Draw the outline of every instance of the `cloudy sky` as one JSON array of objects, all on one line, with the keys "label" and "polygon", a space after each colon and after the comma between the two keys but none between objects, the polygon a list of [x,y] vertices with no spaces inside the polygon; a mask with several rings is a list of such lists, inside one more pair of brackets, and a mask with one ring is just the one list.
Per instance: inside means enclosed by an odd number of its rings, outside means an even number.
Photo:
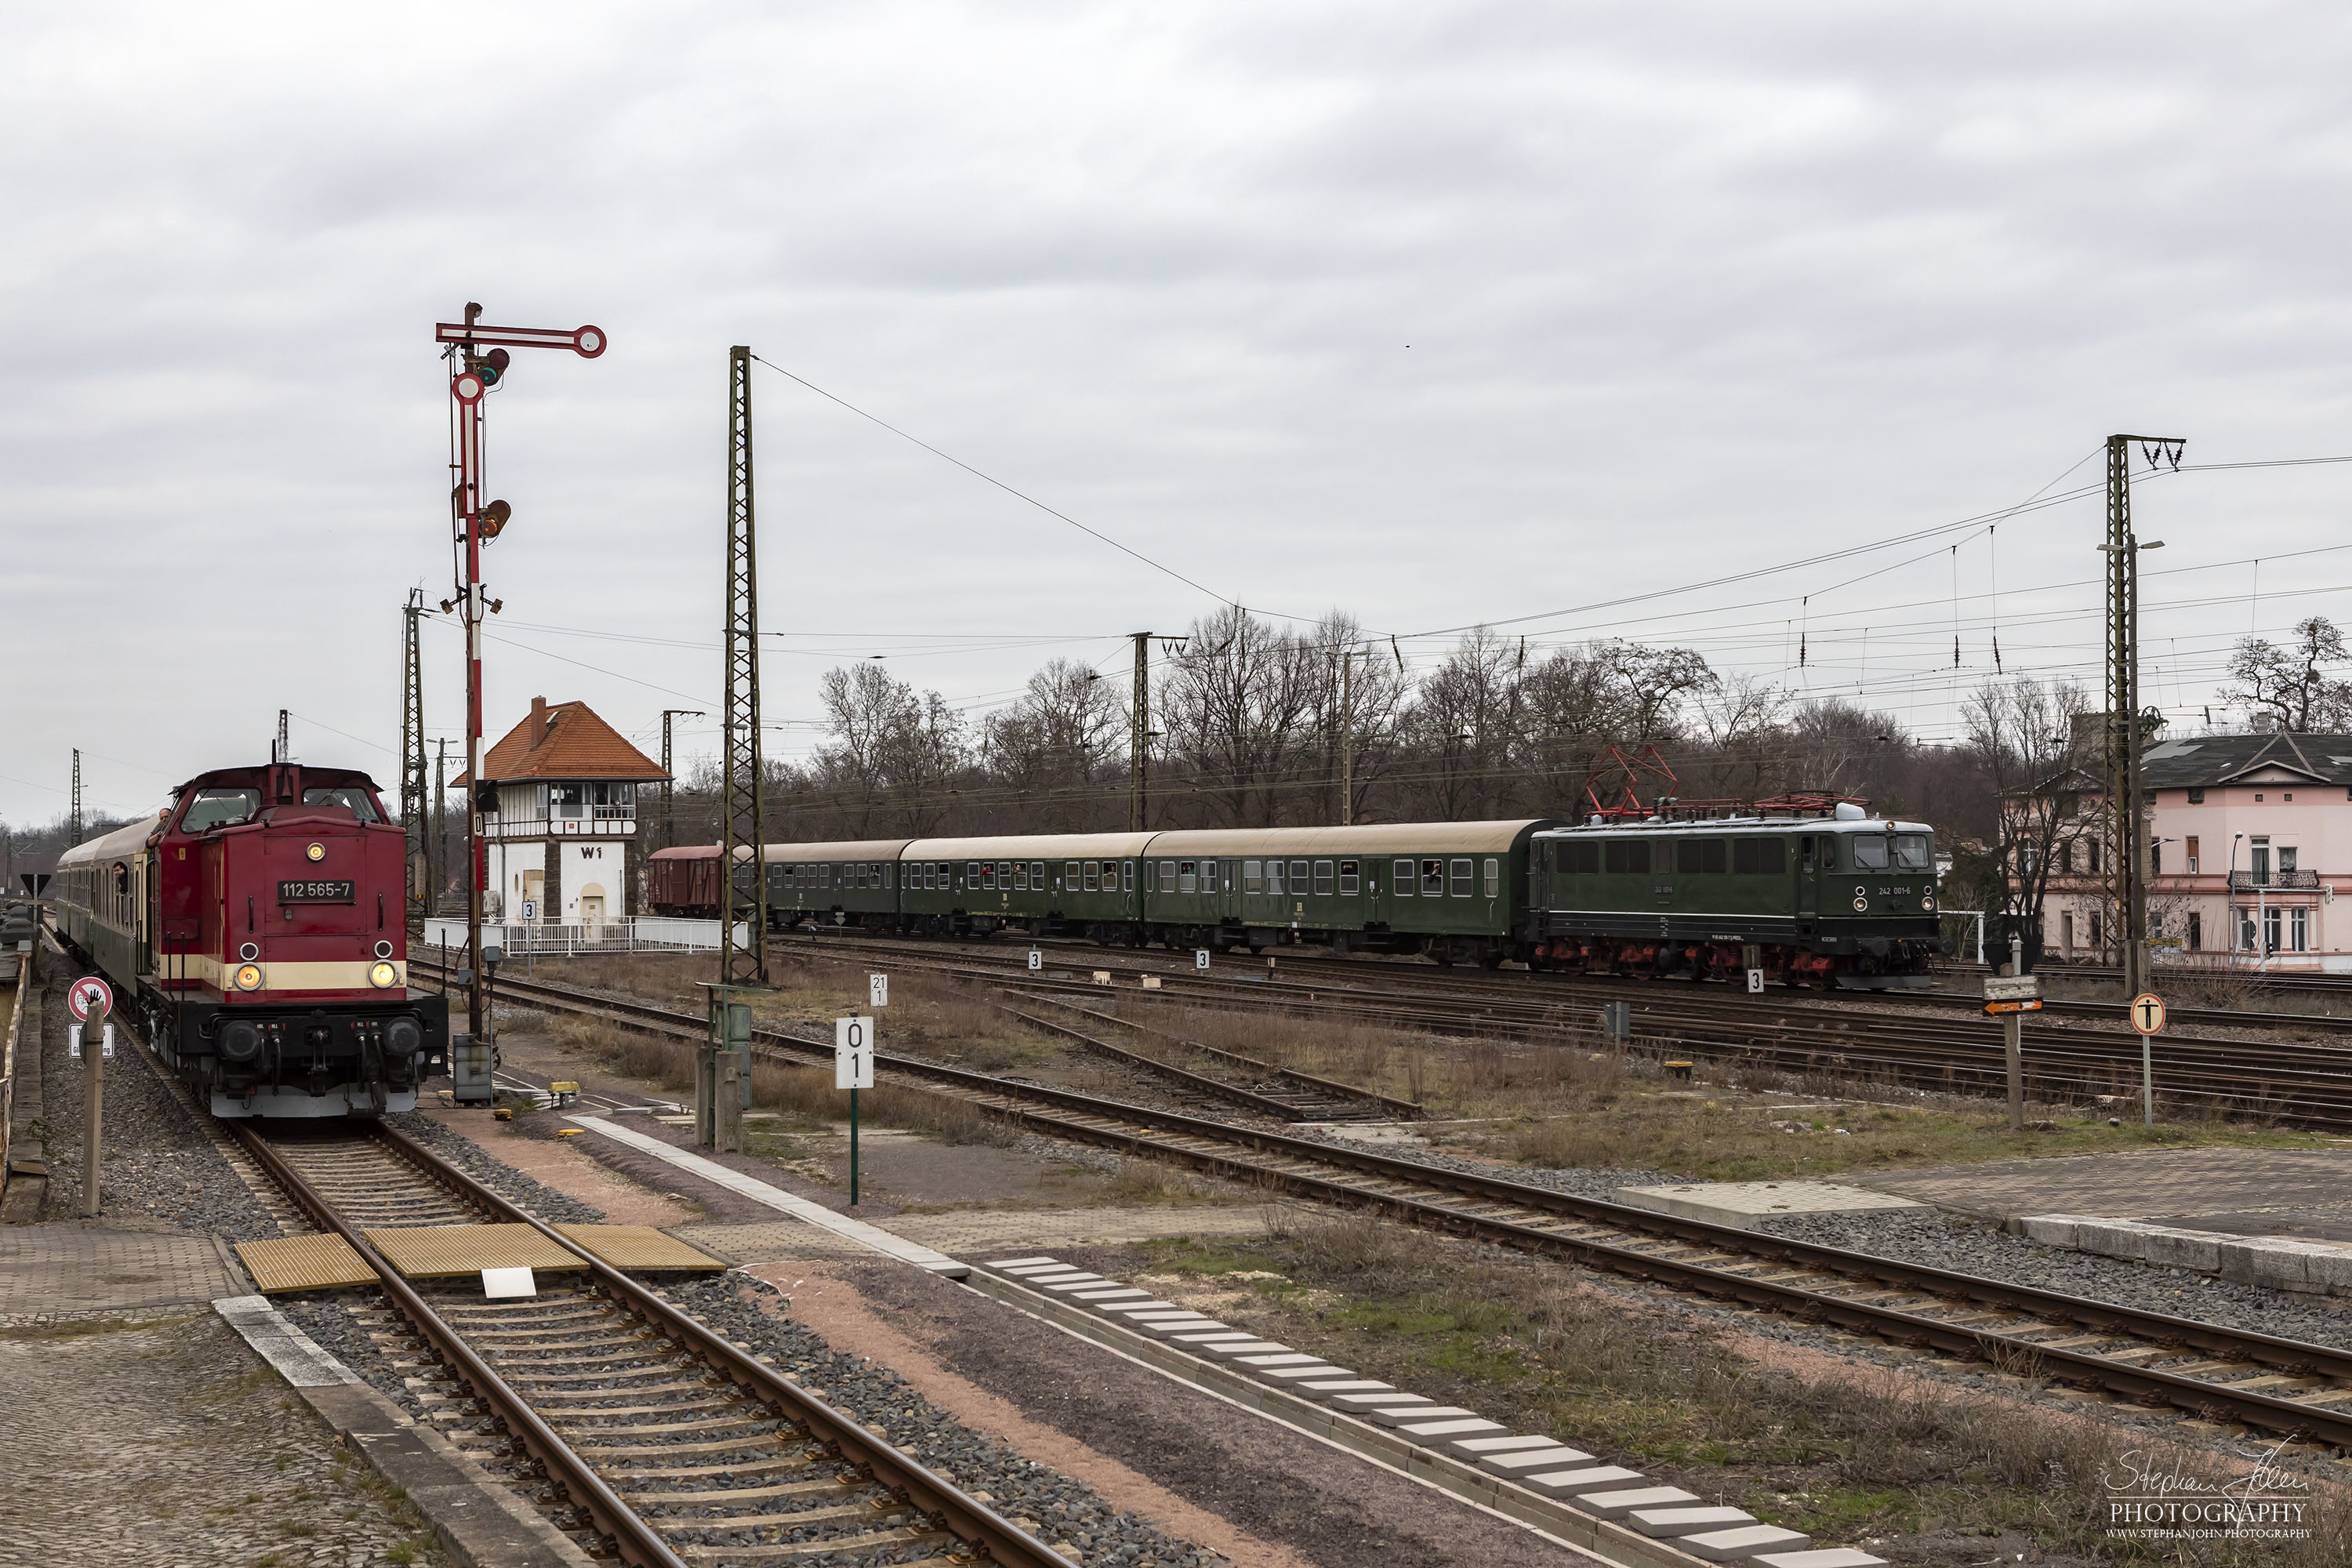
[{"label": "cloudy sky", "polygon": [[[717,706],[727,348],[734,342],[1134,549],[1146,565],[765,368],[756,384],[766,710],[788,754],[812,747],[821,671],[868,656],[978,717],[1056,654],[1119,668],[1129,631],[1179,629],[1222,599],[1307,620],[1338,605],[1423,668],[1466,625],[1493,620],[1538,648],[1599,636],[1670,641],[1801,690],[1858,692],[1937,738],[2000,641],[2005,668],[2096,676],[2098,498],[1918,536],[2094,481],[2109,431],[2187,436],[2190,466],[2350,455],[2352,16],[2326,5],[121,5],[81,2],[1,13],[0,483],[11,565],[0,581],[0,817],[54,816],[79,744],[94,809],[140,810],[188,773],[259,757],[282,706],[302,757],[397,776],[399,606],[412,584],[447,597],[446,375],[431,329],[478,300],[493,323],[607,330],[604,358],[527,353],[490,404],[490,484],[517,519],[489,553],[493,732],[539,695],[585,700],[652,747],[661,709]],[[2319,613],[2352,620],[2352,465],[2190,470],[2147,484],[2148,694],[2198,724],[2231,639]],[[428,727],[454,737],[463,711],[458,635],[426,628]],[[712,731],[682,720],[684,752],[713,750]]]}]

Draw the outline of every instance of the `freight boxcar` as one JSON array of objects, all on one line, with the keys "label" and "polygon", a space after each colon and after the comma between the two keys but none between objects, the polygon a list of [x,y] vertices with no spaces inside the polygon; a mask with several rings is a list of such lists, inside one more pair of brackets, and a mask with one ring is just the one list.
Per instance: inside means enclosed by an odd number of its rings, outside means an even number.
[{"label": "freight boxcar", "polygon": [[655,851],[647,859],[647,903],[657,913],[667,916],[716,920],[720,909],[718,845],[675,847]]}]

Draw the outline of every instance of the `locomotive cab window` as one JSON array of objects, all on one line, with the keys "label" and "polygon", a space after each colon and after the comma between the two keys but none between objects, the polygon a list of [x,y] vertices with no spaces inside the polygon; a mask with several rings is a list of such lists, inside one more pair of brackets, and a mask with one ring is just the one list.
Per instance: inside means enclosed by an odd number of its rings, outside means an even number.
[{"label": "locomotive cab window", "polygon": [[1889,859],[1887,840],[1885,836],[1873,834],[1853,836],[1853,868],[1858,871],[1882,871],[1888,868]]},{"label": "locomotive cab window", "polygon": [[1392,868],[1391,889],[1393,895],[1399,897],[1413,897],[1414,886],[1414,863],[1410,860],[1401,859],[1394,862]]},{"label": "locomotive cab window", "polygon": [[1907,872],[1927,872],[1932,867],[1929,836],[1918,834],[1899,834],[1894,837],[1894,860],[1896,870]]},{"label": "locomotive cab window", "polygon": [[194,833],[248,821],[258,808],[260,796],[257,788],[213,786],[197,791],[184,815],[181,826],[182,832]]},{"label": "locomotive cab window", "polygon": [[1342,860],[1338,863],[1338,887],[1339,895],[1343,897],[1358,897],[1360,889],[1360,862],[1353,860]]},{"label": "locomotive cab window", "polygon": [[1821,869],[1824,871],[1834,871],[1838,869],[1839,861],[1836,837],[1823,836],[1820,841]]},{"label": "locomotive cab window", "polygon": [[301,798],[304,805],[337,806],[349,810],[362,823],[373,823],[381,819],[365,790],[353,786],[323,786],[305,788]]}]

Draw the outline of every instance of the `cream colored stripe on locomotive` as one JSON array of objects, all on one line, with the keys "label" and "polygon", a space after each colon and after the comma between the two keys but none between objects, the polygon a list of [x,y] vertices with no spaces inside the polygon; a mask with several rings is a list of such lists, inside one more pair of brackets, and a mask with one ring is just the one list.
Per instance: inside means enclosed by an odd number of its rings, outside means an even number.
[{"label": "cream colored stripe on locomotive", "polygon": [[[274,993],[308,991],[377,989],[368,981],[368,971],[377,960],[352,962],[271,962],[265,959],[257,961],[263,972],[263,990]],[[159,957],[160,979],[184,979],[224,991],[233,990],[233,974],[246,961],[226,961],[205,954],[179,955],[168,952]],[[407,981],[405,962],[393,961],[396,975],[394,984],[384,990],[399,990]]]}]

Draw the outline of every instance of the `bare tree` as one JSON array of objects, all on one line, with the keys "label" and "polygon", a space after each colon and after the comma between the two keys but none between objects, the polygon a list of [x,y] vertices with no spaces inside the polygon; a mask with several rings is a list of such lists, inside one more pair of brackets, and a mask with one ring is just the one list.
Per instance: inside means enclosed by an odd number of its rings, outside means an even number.
[{"label": "bare tree", "polygon": [[1289,633],[1280,633],[1236,605],[1196,620],[1162,687],[1161,708],[1170,758],[1192,782],[1192,786],[1229,826],[1275,826],[1283,815],[1285,787],[1294,784],[1325,662],[1321,649]]},{"label": "bare tree", "polygon": [[1986,683],[1971,695],[1963,710],[1969,747],[1999,802],[1995,856],[2000,873],[1990,891],[1999,893],[2006,931],[2021,937],[2030,966],[2040,961],[2045,903],[2054,878],[2063,877],[2075,861],[2077,843],[2098,843],[2104,819],[2095,797],[2102,784],[2090,767],[2097,762],[2097,724],[2082,722],[2089,710],[2079,686],[2021,676]]},{"label": "bare tree", "polygon": [[1105,806],[1097,793],[1108,781],[1129,719],[1117,683],[1078,661],[1056,658],[1031,677],[1022,696],[987,719],[982,733],[982,757],[998,787],[1013,792],[1024,826],[1066,832],[1091,826]]},{"label": "bare tree", "polygon": [[1423,681],[1402,720],[1404,736],[1422,761],[1423,777],[1437,815],[1447,821],[1499,816],[1513,791],[1510,763],[1521,749],[1525,646],[1480,626],[1466,634],[1443,664]]},{"label": "bare tree", "polygon": [[930,832],[946,817],[949,782],[964,760],[963,721],[935,691],[919,694],[871,662],[829,670],[819,683],[831,742],[819,748],[815,759],[816,782],[831,798],[845,828],[860,837],[870,837],[887,820],[910,835]]},{"label": "bare tree", "polygon": [[2263,638],[2251,637],[2239,641],[2226,668],[2230,682],[2218,694],[2223,703],[2245,708],[2255,724],[2299,733],[2331,731],[2352,724],[2352,681],[2327,678],[2321,667],[2352,660],[2341,632],[2327,618],[2315,616],[2296,624],[2294,642],[2283,648]]}]

